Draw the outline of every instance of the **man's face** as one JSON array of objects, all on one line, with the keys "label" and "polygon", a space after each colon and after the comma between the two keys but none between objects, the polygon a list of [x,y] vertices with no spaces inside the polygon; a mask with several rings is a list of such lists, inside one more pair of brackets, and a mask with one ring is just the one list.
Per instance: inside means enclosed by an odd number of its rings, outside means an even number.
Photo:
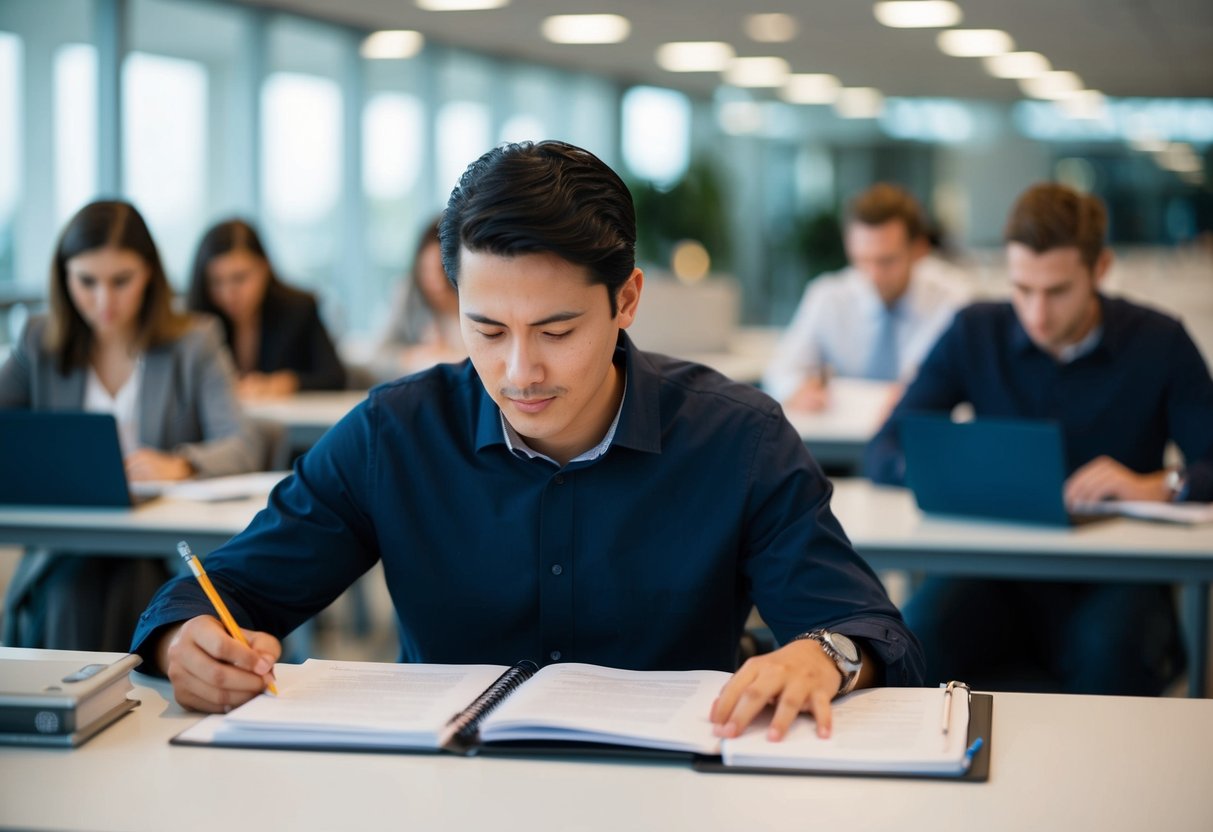
[{"label": "man's face", "polygon": [[871,282],[886,305],[892,304],[901,297],[909,286],[913,266],[926,252],[925,241],[910,238],[906,226],[902,221],[894,219],[879,225],[868,225],[861,222],[851,222],[846,229],[845,244],[849,262]]},{"label": "man's face", "polygon": [[1012,242],[1007,245],[1008,270],[1012,286],[1012,302],[1019,320],[1032,342],[1040,349],[1055,355],[1062,349],[1077,342],[1087,335],[1098,319],[1097,285],[1107,268],[1106,253],[1093,271],[1085,265],[1077,247],[1054,248],[1039,254],[1021,243]]},{"label": "man's face", "polygon": [[458,285],[461,328],[469,356],[486,389],[513,428],[526,439],[528,445],[563,464],[600,441],[614,418],[622,391],[622,374],[612,361],[619,329],[629,326],[635,315],[644,277],[637,269],[618,294],[618,314],[612,319],[607,287],[590,283],[587,270],[546,252],[509,257],[470,251],[464,247],[461,251]]}]

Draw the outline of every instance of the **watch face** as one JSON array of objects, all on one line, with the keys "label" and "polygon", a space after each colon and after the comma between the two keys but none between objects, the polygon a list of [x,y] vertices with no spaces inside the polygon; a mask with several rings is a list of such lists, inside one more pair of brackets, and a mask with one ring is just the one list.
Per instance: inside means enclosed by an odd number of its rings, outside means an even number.
[{"label": "watch face", "polygon": [[854,642],[846,636],[838,633],[829,633],[827,636],[831,644],[846,661],[850,663],[858,663],[860,659],[860,654],[858,649]]}]

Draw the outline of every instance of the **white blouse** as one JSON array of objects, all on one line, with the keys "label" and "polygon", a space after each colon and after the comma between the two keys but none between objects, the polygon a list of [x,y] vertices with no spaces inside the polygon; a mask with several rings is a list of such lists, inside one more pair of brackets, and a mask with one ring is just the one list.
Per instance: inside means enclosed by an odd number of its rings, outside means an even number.
[{"label": "white blouse", "polygon": [[120,445],[123,456],[127,456],[139,448],[139,410],[138,406],[144,366],[143,355],[136,359],[134,370],[120,389],[112,396],[102,383],[95,370],[90,366],[87,374],[83,408],[86,412],[112,414],[116,419]]}]

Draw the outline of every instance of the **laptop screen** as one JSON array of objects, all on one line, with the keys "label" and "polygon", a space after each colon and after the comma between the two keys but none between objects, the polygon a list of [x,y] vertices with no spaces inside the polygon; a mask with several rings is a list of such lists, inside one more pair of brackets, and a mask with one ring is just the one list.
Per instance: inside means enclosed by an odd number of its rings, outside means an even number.
[{"label": "laptop screen", "polygon": [[898,430],[906,462],[906,480],[923,512],[1016,520],[1054,525],[1070,525],[1063,496],[1066,475],[1062,436],[1059,424],[1043,421],[980,419],[970,422],[953,422],[948,415],[908,414],[899,418]]},{"label": "laptop screen", "polygon": [[128,507],[132,505],[119,444],[116,423],[112,415],[78,412],[21,411],[0,411],[0,490],[0,504],[96,507]]}]

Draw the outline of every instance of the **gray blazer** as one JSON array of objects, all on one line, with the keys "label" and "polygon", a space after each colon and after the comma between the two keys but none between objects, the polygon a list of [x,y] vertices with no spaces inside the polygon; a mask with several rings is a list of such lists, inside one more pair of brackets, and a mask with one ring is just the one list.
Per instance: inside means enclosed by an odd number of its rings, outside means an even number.
[{"label": "gray blazer", "polygon": [[[183,455],[201,476],[217,476],[259,470],[266,455],[262,436],[253,422],[244,416],[235,394],[233,363],[222,341],[222,331],[218,321],[207,316],[195,316],[191,328],[178,340],[146,351],[139,401],[139,428],[141,445]],[[0,409],[79,410],[83,407],[87,371],[79,367],[62,376],[58,371],[53,354],[45,348],[46,317],[33,317],[0,370]],[[30,614],[26,607],[31,591],[59,555],[42,549],[27,551],[11,580],[6,594],[0,642],[12,646],[20,640],[19,616]]]},{"label": "gray blazer", "polygon": [[[201,476],[217,476],[259,470],[265,455],[264,444],[254,424],[244,416],[235,394],[233,364],[222,342],[222,331],[218,321],[208,316],[193,316],[191,328],[176,341],[146,351],[139,403],[140,444],[184,456]],[[83,407],[87,371],[78,367],[61,376],[52,353],[45,348],[46,317],[32,317],[7,361],[0,368],[0,409],[79,410]]]}]

